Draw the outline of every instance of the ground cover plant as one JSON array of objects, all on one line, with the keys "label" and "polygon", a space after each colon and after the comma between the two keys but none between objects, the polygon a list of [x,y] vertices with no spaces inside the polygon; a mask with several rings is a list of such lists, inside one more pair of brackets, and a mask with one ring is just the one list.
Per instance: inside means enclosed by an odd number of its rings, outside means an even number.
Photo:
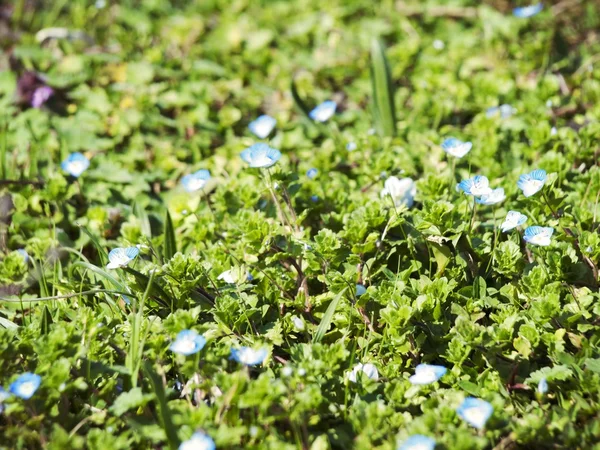
[{"label": "ground cover plant", "polygon": [[598,266],[600,262],[600,41],[600,9],[596,1],[570,0],[532,4],[504,1],[246,1],[16,1],[0,9],[0,108],[0,415],[1,449],[208,449],[246,448],[297,449],[589,449],[600,443],[600,307]]}]

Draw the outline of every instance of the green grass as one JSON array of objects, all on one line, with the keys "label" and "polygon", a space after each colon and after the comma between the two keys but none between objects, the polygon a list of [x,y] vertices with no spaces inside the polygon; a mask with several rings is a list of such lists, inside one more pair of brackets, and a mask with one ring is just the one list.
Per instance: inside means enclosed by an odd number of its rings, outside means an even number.
[{"label": "green grass", "polygon": [[[452,1],[177,1],[157,0],[110,2],[101,10],[85,0],[42,3],[19,0],[0,19],[0,189],[0,385],[6,389],[24,371],[41,375],[42,384],[29,401],[12,396],[0,405],[0,449],[175,449],[198,429],[209,435],[220,449],[395,449],[412,434],[434,437],[438,449],[590,449],[600,441],[600,233],[600,39],[600,8],[591,1],[546,2],[542,13],[526,20],[511,16],[511,2],[463,0]],[[247,124],[263,113],[278,119],[276,129],[265,141],[284,156],[269,170],[249,169],[238,153],[260,140],[248,131]],[[456,183],[475,175],[486,175],[492,188],[504,187],[507,199],[495,206],[474,205],[471,197],[455,190]],[[42,109],[30,108],[16,84],[28,72],[37,72],[55,92]],[[482,431],[467,425],[455,411],[467,395],[490,401],[495,410]],[[379,194],[391,176],[416,181],[415,203],[409,208]],[[208,340],[201,352],[187,357],[169,351],[170,344],[183,329],[195,329]],[[263,365],[245,368],[229,358],[232,346],[267,347],[269,354]],[[408,382],[418,363],[441,364],[449,370],[438,382],[418,387]],[[518,177],[539,167],[549,174],[542,191],[526,199],[517,186]],[[109,250],[139,245],[140,255],[126,268],[107,270]],[[523,242],[523,229],[530,224],[555,228],[549,247],[537,247]],[[65,174],[60,164],[72,151],[85,154],[92,164],[77,180]],[[207,168],[213,176],[202,190],[188,194],[180,184],[182,176]],[[450,135],[474,144],[462,160],[446,155],[440,145]],[[314,123],[307,114],[325,99],[337,101],[337,113],[326,123]],[[357,363],[376,365],[380,380],[348,381],[347,375]],[[503,234],[497,229],[510,209],[528,216],[526,226]],[[36,33],[50,27],[68,28],[67,37],[36,42]],[[516,109],[509,118],[486,115],[487,108],[506,104]],[[229,284],[218,276],[228,269],[237,283]],[[535,393],[541,379],[548,380],[548,393]],[[319,169],[316,178],[305,175],[309,168]],[[357,283],[367,291],[357,296]]]}]

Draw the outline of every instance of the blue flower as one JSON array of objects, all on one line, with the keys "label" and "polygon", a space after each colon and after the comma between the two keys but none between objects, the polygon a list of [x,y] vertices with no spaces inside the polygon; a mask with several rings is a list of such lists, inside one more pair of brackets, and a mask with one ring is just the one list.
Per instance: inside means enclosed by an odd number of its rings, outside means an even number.
[{"label": "blue flower", "polygon": [[510,210],[507,214],[505,219],[501,225],[502,232],[506,232],[511,230],[523,224],[527,221],[527,216],[517,211]]},{"label": "blue flower", "polygon": [[491,107],[486,110],[486,117],[490,118],[499,114],[502,119],[506,119],[512,116],[517,110],[508,104],[501,104],[503,105]]},{"label": "blue flower", "polygon": [[336,111],[337,105],[335,101],[328,100],[322,103],[313,109],[309,114],[310,118],[318,122],[325,122],[331,118]]},{"label": "blue flower", "polygon": [[418,434],[411,436],[399,446],[397,450],[433,450],[437,442],[432,438],[422,435]]},{"label": "blue flower", "polygon": [[346,150],[350,152],[351,152],[357,149],[357,144],[355,142],[351,141],[346,144]]},{"label": "blue flower", "polygon": [[356,284],[356,296],[360,296],[366,293],[366,287],[362,284]]},{"label": "blue flower", "polygon": [[415,374],[410,377],[409,380],[413,385],[425,385],[430,384],[439,380],[447,371],[445,367],[440,365],[420,364],[415,367]]},{"label": "blue flower", "polygon": [[20,254],[23,258],[26,263],[28,262],[30,258],[26,250],[22,249],[17,249],[16,252]]},{"label": "blue flower", "polygon": [[471,150],[472,146],[472,142],[465,142],[453,137],[445,139],[441,145],[442,149],[448,154],[455,157],[460,158],[464,157]]},{"label": "blue flower", "polygon": [[188,192],[194,192],[204,188],[207,182],[211,177],[210,173],[207,169],[202,169],[190,174],[186,175],[181,179],[181,183],[184,189]]},{"label": "blue flower", "polygon": [[215,443],[211,437],[201,432],[195,432],[189,440],[182,442],[178,448],[178,450],[215,450],[216,448]]},{"label": "blue flower", "polygon": [[319,171],[315,168],[312,168],[308,170],[306,174],[309,179],[313,179],[317,176],[318,172]]},{"label": "blue flower", "polygon": [[469,195],[477,196],[487,195],[492,193],[492,190],[489,186],[489,181],[487,177],[478,175],[475,177],[461,181],[458,185],[458,189],[462,190],[464,192]]},{"label": "blue flower", "polygon": [[539,246],[546,246],[550,245],[551,241],[551,237],[555,229],[551,227],[530,226],[525,230],[523,238],[527,243]]},{"label": "blue flower", "polygon": [[256,119],[249,124],[248,127],[251,132],[261,139],[263,139],[270,135],[276,125],[277,121],[272,117],[268,115],[261,115]]},{"label": "blue flower", "polygon": [[30,399],[39,387],[41,383],[41,378],[39,375],[28,372],[21,375],[11,384],[9,388],[9,392],[20,398],[25,399]]},{"label": "blue flower", "polygon": [[175,353],[185,355],[187,356],[199,352],[206,345],[206,339],[204,336],[200,335],[194,330],[183,330],[178,333],[175,339],[169,347],[170,350]]},{"label": "blue flower", "polygon": [[537,388],[537,392],[542,395],[546,393],[548,390],[548,384],[546,379],[544,378],[542,378],[539,382]]},{"label": "blue flower", "polygon": [[541,169],[537,169],[529,173],[521,175],[517,183],[518,188],[521,189],[525,197],[529,197],[535,194],[540,191],[543,187],[547,177],[546,171]]},{"label": "blue flower", "polygon": [[61,164],[61,168],[70,175],[77,178],[90,166],[90,162],[82,153],[76,152],[70,154]]},{"label": "blue flower", "polygon": [[470,425],[478,429],[483,429],[487,421],[493,412],[493,406],[488,402],[484,400],[472,397],[467,397],[457,409],[456,411],[458,415]]},{"label": "blue flower", "polygon": [[108,269],[122,268],[125,267],[138,256],[140,250],[136,247],[130,247],[126,248],[116,248],[112,250],[108,255],[109,262],[106,267]]},{"label": "blue flower", "polygon": [[265,348],[254,349],[249,347],[244,346],[238,349],[234,348],[231,349],[231,354],[230,358],[238,362],[248,366],[252,366],[257,365],[263,363],[269,351]]},{"label": "blue flower", "polygon": [[534,16],[543,10],[543,3],[536,3],[538,4],[531,5],[524,7],[518,7],[513,9],[513,16],[520,18],[528,18]]},{"label": "blue flower", "polygon": [[319,201],[319,197],[316,195],[312,195],[310,198],[313,203],[315,203]]},{"label": "blue flower", "polygon": [[253,168],[267,168],[273,166],[281,157],[280,151],[269,146],[263,143],[256,143],[246,149],[240,154],[241,158]]},{"label": "blue flower", "polygon": [[489,194],[485,194],[475,201],[480,204],[487,205],[491,205],[499,203],[505,200],[506,198],[503,188],[498,188],[493,190]]}]

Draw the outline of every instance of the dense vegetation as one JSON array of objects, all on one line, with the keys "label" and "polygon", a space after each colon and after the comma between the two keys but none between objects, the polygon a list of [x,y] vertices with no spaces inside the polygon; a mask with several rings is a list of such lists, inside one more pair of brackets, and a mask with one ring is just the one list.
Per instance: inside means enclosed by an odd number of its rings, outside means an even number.
[{"label": "dense vegetation", "polygon": [[437,449],[592,448],[600,439],[600,234],[600,7],[592,0],[564,0],[520,11],[509,1],[233,0],[14,1],[0,9],[0,244],[0,432],[2,449],[254,448],[289,449]]}]

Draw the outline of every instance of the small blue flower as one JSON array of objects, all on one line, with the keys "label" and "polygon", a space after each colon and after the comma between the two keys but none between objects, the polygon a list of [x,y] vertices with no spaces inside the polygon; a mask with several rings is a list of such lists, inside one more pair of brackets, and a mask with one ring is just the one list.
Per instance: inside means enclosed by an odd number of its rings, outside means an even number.
[{"label": "small blue flower", "polygon": [[122,268],[125,267],[138,256],[140,250],[136,247],[129,247],[125,248],[116,248],[112,250],[108,255],[109,262],[106,267],[108,269]]},{"label": "small blue flower", "polygon": [[256,119],[249,124],[248,127],[251,132],[261,139],[263,139],[269,136],[275,127],[277,122],[274,118],[268,115],[261,115]]},{"label": "small blue flower", "polygon": [[491,205],[499,203],[505,200],[506,198],[503,188],[498,188],[491,191],[491,193],[483,195],[475,201],[480,204],[487,205]]},{"label": "small blue flower", "polygon": [[216,448],[215,443],[211,437],[203,433],[198,431],[193,434],[189,440],[182,442],[178,448],[178,450],[215,450]]},{"label": "small blue flower", "polygon": [[77,178],[90,166],[90,162],[82,153],[76,152],[70,154],[61,164],[61,168],[70,175]]},{"label": "small blue flower", "polygon": [[366,376],[365,380],[368,379],[375,381],[379,381],[379,374],[377,369],[375,365],[371,363],[361,364],[363,363],[359,363],[354,366],[353,370],[346,373],[346,377],[350,382],[356,383],[360,379]]},{"label": "small blue flower", "polygon": [[240,155],[243,160],[252,168],[267,168],[273,166],[281,157],[280,151],[269,146],[263,143],[256,143],[244,150]]},{"label": "small blue flower", "polygon": [[432,450],[435,448],[436,442],[434,439],[423,435],[418,434],[411,436],[399,446],[397,450]]},{"label": "small blue flower", "polygon": [[445,367],[440,365],[420,364],[415,367],[415,374],[410,377],[409,380],[413,385],[425,385],[430,384],[439,380],[447,371]]},{"label": "small blue flower", "polygon": [[318,122],[325,122],[331,118],[336,111],[337,105],[335,101],[328,100],[322,103],[313,109],[309,114],[310,118]]},{"label": "small blue flower", "polygon": [[546,246],[550,245],[551,241],[551,237],[555,229],[551,227],[530,226],[525,230],[523,238],[527,243],[539,246]]},{"label": "small blue flower", "polygon": [[188,192],[194,192],[204,188],[207,182],[211,177],[210,172],[205,169],[201,169],[193,173],[186,175],[181,179],[181,183],[184,189]]},{"label": "small blue flower", "polygon": [[469,195],[477,196],[487,195],[492,193],[492,190],[489,186],[489,181],[487,177],[478,175],[475,177],[461,181],[458,185],[458,189],[462,190],[464,192]]},{"label": "small blue flower", "polygon": [[178,333],[175,339],[169,347],[170,350],[175,353],[185,355],[187,356],[199,352],[206,345],[206,339],[204,336],[200,335],[194,330],[183,330]]},{"label": "small blue flower", "polygon": [[22,399],[30,399],[39,387],[41,383],[41,378],[39,375],[28,372],[21,375],[11,384],[9,388],[9,392]]},{"label": "small blue flower", "polygon": [[491,107],[486,110],[486,116],[489,118],[493,117],[499,114],[502,119],[506,119],[512,116],[517,110],[508,104],[501,104],[503,105]]},{"label": "small blue flower", "polygon": [[319,201],[319,197],[316,195],[312,195],[310,198],[313,203],[315,203]]},{"label": "small blue flower", "polygon": [[512,211],[512,210],[507,213],[507,215],[501,226],[502,232],[506,232],[511,230],[519,226],[524,224],[527,220],[527,216],[517,211]]},{"label": "small blue flower", "polygon": [[357,149],[357,144],[355,142],[351,141],[346,144],[346,150],[350,152],[351,152]]},{"label": "small blue flower", "polygon": [[231,354],[230,358],[238,362],[248,366],[252,366],[262,364],[267,356],[268,350],[264,348],[255,349],[245,346],[238,349],[234,348],[231,349]]},{"label": "small blue flower", "polygon": [[544,378],[542,378],[539,382],[537,388],[537,392],[542,395],[546,394],[548,390],[548,384],[546,379]]},{"label": "small blue flower", "polygon": [[453,137],[445,139],[441,145],[442,149],[448,154],[455,157],[460,158],[464,157],[471,150],[472,146],[472,142],[465,142]]},{"label": "small blue flower", "polygon": [[17,249],[16,252],[20,254],[23,258],[26,263],[28,262],[30,258],[27,252],[23,249]]},{"label": "small blue flower", "polygon": [[458,415],[470,425],[478,429],[483,429],[487,421],[493,412],[493,406],[488,402],[484,400],[472,397],[467,397],[457,409],[456,411]]},{"label": "small blue flower", "polygon": [[518,188],[521,189],[525,197],[529,197],[535,194],[540,191],[543,187],[545,183],[547,176],[546,171],[541,169],[537,169],[529,173],[521,175],[517,183]]},{"label": "small blue flower", "polygon": [[536,3],[538,4],[531,5],[524,7],[518,7],[513,9],[513,16],[520,18],[528,18],[536,15],[543,10],[543,3]]},{"label": "small blue flower", "polygon": [[365,291],[367,290],[365,286],[362,284],[356,284],[356,295],[357,297],[362,295],[367,292]]},{"label": "small blue flower", "polygon": [[315,168],[312,168],[308,170],[306,174],[309,179],[313,179],[317,176],[318,172],[319,171]]}]

